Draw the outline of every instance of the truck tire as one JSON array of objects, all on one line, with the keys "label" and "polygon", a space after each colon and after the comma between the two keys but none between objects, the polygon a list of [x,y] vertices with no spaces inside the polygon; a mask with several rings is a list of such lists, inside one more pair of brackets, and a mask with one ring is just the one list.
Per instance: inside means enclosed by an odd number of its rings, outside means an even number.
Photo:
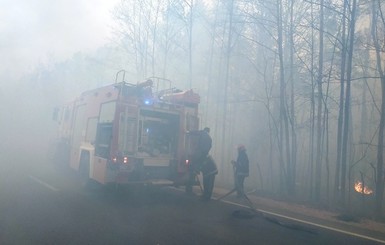
[{"label": "truck tire", "polygon": [[79,173],[82,180],[82,183],[85,189],[90,189],[91,183],[92,182],[89,176],[90,166],[90,155],[88,151],[82,151],[80,156],[79,169]]}]

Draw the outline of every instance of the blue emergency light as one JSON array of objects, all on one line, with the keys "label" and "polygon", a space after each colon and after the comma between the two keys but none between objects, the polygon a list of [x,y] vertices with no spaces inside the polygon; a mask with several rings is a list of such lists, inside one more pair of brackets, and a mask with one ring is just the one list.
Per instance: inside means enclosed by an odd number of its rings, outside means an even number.
[{"label": "blue emergency light", "polygon": [[149,99],[145,99],[144,102],[145,105],[151,105],[152,103],[153,102]]}]

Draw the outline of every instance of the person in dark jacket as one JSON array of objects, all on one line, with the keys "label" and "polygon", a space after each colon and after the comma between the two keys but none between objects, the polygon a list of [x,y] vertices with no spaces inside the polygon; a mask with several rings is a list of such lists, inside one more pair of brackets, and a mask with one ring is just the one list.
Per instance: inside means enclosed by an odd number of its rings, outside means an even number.
[{"label": "person in dark jacket", "polygon": [[203,194],[201,198],[205,201],[209,201],[211,198],[214,186],[215,179],[215,175],[219,174],[218,173],[218,170],[215,162],[213,158],[209,155],[208,155],[201,168],[201,170],[203,177]]},{"label": "person in dark jacket", "polygon": [[245,146],[243,145],[238,145],[237,149],[238,153],[237,159],[236,161],[232,161],[234,169],[234,174],[235,188],[237,192],[237,197],[243,197],[245,193],[244,192],[244,182],[245,178],[249,176],[249,160],[247,155]]},{"label": "person in dark jacket", "polygon": [[199,139],[198,144],[197,153],[201,160],[207,157],[212,147],[212,139],[210,135],[209,136],[210,130],[208,127],[205,127],[204,129],[200,131]]},{"label": "person in dark jacket", "polygon": [[[196,176],[201,170],[203,175],[203,183],[204,193],[201,199],[210,200],[214,184],[215,176],[216,172],[215,174],[211,174],[218,170],[216,170],[216,166],[214,161],[209,161],[209,152],[212,146],[212,139],[209,134],[210,130],[207,126],[203,130],[188,132],[189,135],[198,137],[197,143],[193,153],[191,157],[191,162],[189,170],[190,171],[189,176],[189,182],[186,187],[186,191],[191,194],[192,190],[192,186],[195,181]],[[203,169],[211,169],[208,171]]]}]

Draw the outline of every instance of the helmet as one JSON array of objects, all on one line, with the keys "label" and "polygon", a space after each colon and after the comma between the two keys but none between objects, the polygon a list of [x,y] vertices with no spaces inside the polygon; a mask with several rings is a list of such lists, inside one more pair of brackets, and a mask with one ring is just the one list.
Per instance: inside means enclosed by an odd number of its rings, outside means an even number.
[{"label": "helmet", "polygon": [[237,147],[238,151],[245,151],[246,149],[244,145],[243,144],[239,144]]}]

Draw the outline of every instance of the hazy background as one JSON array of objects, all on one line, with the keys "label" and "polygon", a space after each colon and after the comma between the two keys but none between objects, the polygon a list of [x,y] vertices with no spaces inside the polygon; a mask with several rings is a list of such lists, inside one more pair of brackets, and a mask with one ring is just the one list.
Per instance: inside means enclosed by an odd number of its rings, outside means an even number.
[{"label": "hazy background", "polygon": [[[63,97],[70,97],[72,88],[68,88],[69,93],[65,95],[65,91],[51,90],[47,83],[55,84],[61,79],[57,77],[50,77],[51,81],[43,80],[44,74],[57,64],[70,59],[77,53],[90,54],[111,41],[113,21],[112,15],[113,7],[119,1],[113,0],[61,0],[57,1],[41,0],[0,0],[0,52],[2,61],[0,68],[0,134],[2,139],[0,147],[1,157],[1,164],[9,165],[9,161],[18,162],[18,158],[28,155],[28,159],[32,161],[34,156],[41,158],[45,156],[54,132],[54,125],[51,119],[53,108],[56,102],[61,102]],[[76,96],[80,92],[75,89],[72,96]],[[64,89],[67,84],[61,84]],[[70,82],[68,86],[74,86]]]},{"label": "hazy background", "polygon": [[111,41],[111,35],[113,23],[112,12],[118,0],[59,0],[54,2],[47,0],[1,0],[0,19],[0,50],[3,60],[1,68],[2,76],[7,75],[13,77],[32,70],[36,68],[37,64],[46,64],[61,61],[68,59],[76,52],[91,52]]},{"label": "hazy background", "polygon": [[[175,0],[69,1],[8,1],[0,0],[0,51],[2,62],[0,68],[0,126],[2,165],[10,166],[9,162],[42,162],[49,153],[55,133],[55,125],[51,118],[54,107],[73,99],[86,90],[115,82],[115,76],[119,70],[126,69],[126,81],[135,82],[154,76],[163,77],[174,81],[173,86],[182,89],[192,88],[201,95],[200,113],[201,127],[210,126],[213,139],[212,153],[219,166],[218,184],[232,185],[232,168],[229,160],[236,158],[236,144],[245,144],[250,158],[250,177],[245,181],[248,188],[280,195],[284,193],[291,196],[293,191],[287,189],[287,184],[296,189],[296,197],[329,203],[334,191],[338,192],[341,184],[334,181],[337,175],[337,128],[340,104],[346,99],[340,97],[341,68],[347,51],[341,44],[349,42],[341,33],[353,17],[345,18],[342,14],[344,1],[334,0],[325,2],[323,29],[324,40],[320,41],[320,5],[307,1],[278,1],[283,5],[278,8],[276,0],[198,1]],[[351,102],[349,116],[347,151],[347,171],[344,175],[349,194],[355,195],[353,188],[355,181],[362,180],[372,189],[375,185],[378,128],[380,116],[381,93],[379,75],[373,44],[370,21],[373,10],[370,2],[361,2],[356,17],[357,27],[354,33],[351,79]],[[377,19],[378,43],[383,46],[384,28],[381,20]],[[379,8],[384,8],[383,2],[377,1]],[[350,3],[347,15],[352,13]]]}]

